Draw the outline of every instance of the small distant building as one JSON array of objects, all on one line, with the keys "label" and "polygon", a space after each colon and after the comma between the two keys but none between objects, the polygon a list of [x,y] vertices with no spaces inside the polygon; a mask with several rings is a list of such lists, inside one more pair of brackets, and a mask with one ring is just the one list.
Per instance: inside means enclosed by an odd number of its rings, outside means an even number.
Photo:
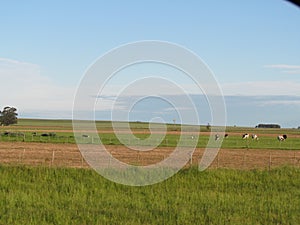
[{"label": "small distant building", "polygon": [[281,128],[281,126],[277,124],[259,124],[255,127],[258,128]]}]

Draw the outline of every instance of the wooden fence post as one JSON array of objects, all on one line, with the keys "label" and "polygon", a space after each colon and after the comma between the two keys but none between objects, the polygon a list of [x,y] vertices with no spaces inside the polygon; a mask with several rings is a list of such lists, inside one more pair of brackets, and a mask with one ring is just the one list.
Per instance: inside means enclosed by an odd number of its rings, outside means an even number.
[{"label": "wooden fence post", "polygon": [[111,162],[113,155],[112,157],[112,152],[110,153],[109,162],[109,169],[111,166]]},{"label": "wooden fence post", "polygon": [[55,155],[55,151],[53,149],[52,155],[51,166],[53,166]]},{"label": "wooden fence post", "polygon": [[23,161],[25,154],[25,149],[24,147],[23,152],[22,151],[19,155],[19,163],[21,164]]},{"label": "wooden fence post", "polygon": [[271,151],[269,151],[269,152],[269,172],[271,169],[272,160]]},{"label": "wooden fence post", "polygon": [[246,166],[246,151],[244,151],[243,160],[243,168],[247,167]]},{"label": "wooden fence post", "polygon": [[23,150],[22,160],[22,162],[25,157],[25,147]]}]

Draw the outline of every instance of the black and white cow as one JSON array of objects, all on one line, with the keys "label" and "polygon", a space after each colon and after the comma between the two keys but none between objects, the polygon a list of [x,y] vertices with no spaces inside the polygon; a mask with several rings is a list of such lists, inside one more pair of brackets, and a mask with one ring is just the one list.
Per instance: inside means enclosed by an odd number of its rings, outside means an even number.
[{"label": "black and white cow", "polygon": [[287,135],[283,134],[285,135],[280,135],[276,138],[280,141],[285,141],[283,140],[287,139]]},{"label": "black and white cow", "polygon": [[249,138],[249,134],[247,133],[245,134],[243,134],[242,139],[248,139]]},{"label": "black and white cow", "polygon": [[219,140],[220,137],[219,134],[215,134],[215,141]]},{"label": "black and white cow", "polygon": [[256,134],[252,134],[252,139],[254,140],[258,140],[259,139],[257,135]]}]

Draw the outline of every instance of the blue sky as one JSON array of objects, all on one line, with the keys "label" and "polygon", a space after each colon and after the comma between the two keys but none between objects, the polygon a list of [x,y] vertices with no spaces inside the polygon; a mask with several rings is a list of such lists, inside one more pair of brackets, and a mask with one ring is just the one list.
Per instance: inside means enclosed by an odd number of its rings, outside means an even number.
[{"label": "blue sky", "polygon": [[[144,40],[161,40],[176,43],[195,52],[212,70],[227,99],[228,117],[229,126],[234,124],[254,126],[256,122],[278,122],[285,126],[300,126],[300,42],[300,9],[285,1],[277,0],[255,0],[247,1],[230,1],[2,1],[0,9],[0,64],[1,90],[11,93],[0,97],[0,106],[13,105],[19,109],[20,116],[37,117],[70,117],[74,94],[82,76],[88,67],[99,57],[111,49],[129,42]],[[262,113],[262,103],[252,99],[258,96],[263,96],[265,107],[273,107],[271,111]],[[286,113],[289,117],[282,120],[282,115],[288,109],[293,111]],[[246,113],[244,108],[239,106],[249,102]],[[247,117],[237,117],[245,112]],[[135,120],[144,119],[136,115]],[[202,122],[206,123],[209,118],[204,118]],[[236,97],[233,101],[230,97]]]}]

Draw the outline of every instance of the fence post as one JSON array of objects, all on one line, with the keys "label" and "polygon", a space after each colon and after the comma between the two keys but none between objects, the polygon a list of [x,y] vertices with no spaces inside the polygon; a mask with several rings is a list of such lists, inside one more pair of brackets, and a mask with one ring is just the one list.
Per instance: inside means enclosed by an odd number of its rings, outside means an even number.
[{"label": "fence post", "polygon": [[111,166],[111,162],[113,155],[112,157],[112,152],[110,153],[109,162],[109,169]]},{"label": "fence post", "polygon": [[25,154],[25,148],[24,148],[22,153],[20,153],[19,158],[19,163],[21,164],[24,158]]},{"label": "fence post", "polygon": [[272,159],[271,152],[270,150],[269,155],[269,172],[271,169]]},{"label": "fence post", "polygon": [[247,167],[246,166],[245,163],[246,165],[246,151],[244,151],[243,160],[243,168]]},{"label": "fence post", "polygon": [[25,157],[25,147],[23,150],[22,162]]},{"label": "fence post", "polygon": [[53,149],[52,156],[51,166],[53,166],[55,155],[55,151]]}]

